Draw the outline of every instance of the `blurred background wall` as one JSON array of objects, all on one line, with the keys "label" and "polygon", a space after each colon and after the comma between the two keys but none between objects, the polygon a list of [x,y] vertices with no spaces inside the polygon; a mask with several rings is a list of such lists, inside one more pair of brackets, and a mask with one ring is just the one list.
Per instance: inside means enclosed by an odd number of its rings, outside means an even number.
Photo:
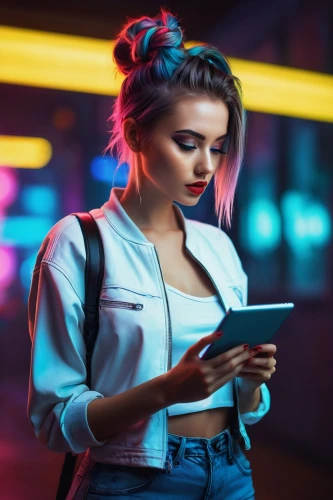
[{"label": "blurred background wall", "polygon": [[[333,373],[332,256],[333,136],[332,131],[333,113],[326,119],[265,112],[251,109],[248,113],[247,149],[237,191],[232,229],[228,231],[235,244],[249,278],[249,304],[280,302],[295,302],[295,310],[276,337],[277,353],[277,372],[269,383],[272,398],[271,411],[260,423],[248,429],[254,443],[248,457],[252,460],[258,500],[308,498],[331,499],[328,471],[332,463],[332,444],[331,425],[333,414],[331,382]],[[32,270],[38,249],[47,232],[56,221],[73,211],[85,211],[102,205],[108,197],[112,186],[126,186],[128,170],[125,164],[113,178],[116,159],[102,158],[102,152],[108,142],[107,121],[115,96],[9,83],[0,79],[0,310],[1,348],[0,383],[2,405],[0,446],[1,498],[10,500],[44,498],[53,499],[62,457],[46,450],[37,442],[26,416],[27,387],[30,361],[30,342],[27,326],[27,300]],[[151,1],[137,2],[125,0],[121,2],[68,3],[61,1],[51,5],[40,2],[0,2],[0,25],[108,40],[114,39],[128,16],[157,15],[160,5],[165,6],[180,17],[188,41],[197,40],[214,44],[228,57],[332,75],[333,47],[332,33],[333,23],[332,6],[323,0],[316,1],[281,0],[275,3],[263,1],[204,2],[195,6],[192,1],[179,0],[161,4]],[[42,168],[27,168],[29,151],[18,143],[13,146],[24,158],[19,167],[2,160],[1,140],[9,136],[43,138],[49,142],[44,146],[44,164]],[[187,217],[216,225],[212,182],[196,207],[181,207]]]}]

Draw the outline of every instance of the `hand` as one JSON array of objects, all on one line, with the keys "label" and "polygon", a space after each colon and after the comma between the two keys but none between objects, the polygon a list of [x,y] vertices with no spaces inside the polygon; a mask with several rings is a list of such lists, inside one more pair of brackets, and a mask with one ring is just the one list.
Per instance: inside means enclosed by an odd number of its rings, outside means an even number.
[{"label": "hand", "polygon": [[244,392],[253,392],[263,383],[268,381],[276,370],[276,360],[274,356],[277,350],[276,346],[272,344],[261,344],[259,353],[251,357],[238,374],[241,380],[239,382],[240,389]]},{"label": "hand", "polygon": [[197,401],[205,399],[238,375],[244,367],[244,362],[256,353],[245,349],[243,345],[235,347],[209,360],[203,360],[199,356],[205,347],[220,338],[214,333],[202,338],[196,343],[190,346],[176,366],[164,374],[165,384],[165,392],[164,397],[169,406],[173,404],[191,402]]}]

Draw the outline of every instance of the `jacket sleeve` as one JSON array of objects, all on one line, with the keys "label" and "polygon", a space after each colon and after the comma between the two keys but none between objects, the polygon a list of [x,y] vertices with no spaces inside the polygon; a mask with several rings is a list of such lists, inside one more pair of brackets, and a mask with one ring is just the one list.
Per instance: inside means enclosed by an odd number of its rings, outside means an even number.
[{"label": "jacket sleeve", "polygon": [[36,265],[32,280],[28,302],[29,330],[32,342],[28,403],[28,417],[38,439],[52,451],[80,453],[93,446],[102,446],[106,441],[100,442],[95,439],[89,427],[87,419],[87,406],[93,399],[104,396],[86,386],[85,347],[83,336],[84,313],[82,302],[64,270],[56,262],[44,260],[39,256],[40,263]]},{"label": "jacket sleeve", "polygon": [[[248,305],[248,277],[244,270],[237,252],[230,238],[227,237],[231,252],[232,252],[232,259],[234,266],[234,276],[240,286],[240,297],[243,308]],[[257,411],[240,414],[241,419],[244,424],[249,424],[249,425],[257,423],[270,409],[270,393],[267,386],[264,382],[260,387],[261,391],[261,398]],[[240,401],[241,403],[243,394],[241,388],[246,386],[246,380],[240,377],[236,377],[236,385],[238,392],[239,403]]]},{"label": "jacket sleeve", "polygon": [[[257,410],[250,412],[244,413],[240,413],[240,417],[243,423],[250,425],[254,424],[261,420],[264,415],[269,411],[270,407],[270,394],[266,384],[264,383],[260,385],[261,395],[261,399]],[[238,391],[238,395],[240,403],[242,399],[242,391],[241,389],[242,383],[247,380],[240,377],[236,377],[236,384]]]}]

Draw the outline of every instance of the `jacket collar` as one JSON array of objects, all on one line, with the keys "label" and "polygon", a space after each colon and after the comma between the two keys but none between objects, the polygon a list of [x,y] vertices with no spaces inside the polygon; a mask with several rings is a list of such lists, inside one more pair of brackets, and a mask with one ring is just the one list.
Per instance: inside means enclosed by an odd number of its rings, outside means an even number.
[{"label": "jacket collar", "polygon": [[[225,310],[229,309],[230,305],[234,305],[236,295],[231,292],[227,285],[234,282],[229,274],[227,260],[222,258],[218,266],[219,272],[216,271],[214,260],[210,258],[210,252],[206,252],[206,245],[201,245],[199,241],[205,241],[200,238],[200,233],[195,225],[195,220],[187,220],[179,206],[173,203],[175,212],[185,233],[185,246],[193,255],[205,268],[214,279],[215,283],[219,290],[220,294],[223,299],[223,303]],[[119,200],[124,191],[124,188],[114,187],[111,190],[109,200],[101,207],[109,223],[122,238],[137,244],[154,247],[154,244],[149,241],[136,225],[119,202]],[[239,306],[239,302],[235,305]]]},{"label": "jacket collar", "polygon": [[[101,207],[108,221],[111,225],[122,237],[135,243],[151,246],[155,245],[149,241],[129,216],[121,204],[119,200],[126,188],[114,187],[111,190],[109,200]],[[173,203],[173,206],[177,217],[185,233],[185,244],[191,251],[195,251],[196,243],[195,235],[193,234],[195,230],[191,223],[184,215],[179,206]]]}]

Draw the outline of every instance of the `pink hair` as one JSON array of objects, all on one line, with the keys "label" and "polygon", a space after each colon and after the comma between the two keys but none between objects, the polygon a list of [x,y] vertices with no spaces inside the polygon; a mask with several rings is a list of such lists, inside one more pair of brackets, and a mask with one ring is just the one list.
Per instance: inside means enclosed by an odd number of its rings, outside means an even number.
[{"label": "pink hair", "polygon": [[[109,121],[113,122],[110,139],[104,153],[109,151],[118,158],[118,169],[122,163],[133,164],[133,153],[123,136],[122,123],[127,117],[132,117],[144,130],[144,138],[149,141],[156,121],[172,111],[175,104],[184,96],[207,96],[215,100],[222,100],[227,106],[229,111],[228,136],[228,150],[214,175],[215,209],[220,229],[222,218],[227,227],[231,226],[234,197],[244,153],[246,117],[242,102],[240,80],[232,74],[228,61],[217,48],[207,44],[201,44],[186,50],[183,41],[183,34],[176,17],[162,8],[160,14],[154,18],[144,16],[130,20],[122,29],[117,38],[113,56],[119,70],[126,75],[119,94],[115,101]],[[139,192],[139,174],[135,171],[137,191]]]}]

